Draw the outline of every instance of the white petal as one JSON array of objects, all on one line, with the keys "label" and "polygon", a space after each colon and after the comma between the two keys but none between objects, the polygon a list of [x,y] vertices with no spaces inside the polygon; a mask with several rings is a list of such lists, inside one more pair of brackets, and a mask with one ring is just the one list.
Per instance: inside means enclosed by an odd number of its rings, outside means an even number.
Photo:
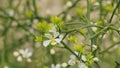
[{"label": "white petal", "polygon": [[56,68],[60,68],[61,66],[62,65],[58,64],[57,63]]},{"label": "white petal", "polygon": [[86,66],[84,63],[80,62],[78,64],[78,68],[85,68]]},{"label": "white petal", "polygon": [[19,54],[16,50],[14,53],[13,51],[13,55],[16,57],[20,55]]},{"label": "white petal", "polygon": [[29,52],[28,55],[28,57],[31,57],[32,56],[32,52]]},{"label": "white petal", "polygon": [[31,62],[33,61],[29,58],[28,57],[27,62]]},{"label": "white petal", "polygon": [[46,37],[50,39],[52,38],[52,35],[48,34],[45,34],[45,38]]},{"label": "white petal", "polygon": [[55,68],[55,65],[53,64],[52,63],[51,68]]},{"label": "white petal", "polygon": [[22,54],[24,54],[26,52],[22,49],[21,49],[18,51]]},{"label": "white petal", "polygon": [[67,67],[67,63],[62,63],[62,67],[65,67],[63,68]]},{"label": "white petal", "polygon": [[61,39],[58,38],[54,40],[58,43],[60,43]]},{"label": "white petal", "polygon": [[75,56],[74,55],[70,55],[70,58],[74,60],[75,58]]},{"label": "white petal", "polygon": [[49,31],[52,32],[56,32],[56,28],[54,27]]},{"label": "white petal", "polygon": [[46,47],[50,44],[51,40],[47,40],[43,42],[43,45]]},{"label": "white petal", "polygon": [[59,32],[54,32],[53,35],[54,33],[54,38],[58,37],[59,36]]},{"label": "white petal", "polygon": [[70,65],[72,65],[76,64],[76,61],[71,59],[71,60],[68,61],[69,66]]},{"label": "white petal", "polygon": [[87,60],[84,54],[83,56],[82,54],[81,58],[84,62],[85,61]]},{"label": "white petal", "polygon": [[18,56],[17,61],[20,62],[22,61],[22,57],[20,56]]}]

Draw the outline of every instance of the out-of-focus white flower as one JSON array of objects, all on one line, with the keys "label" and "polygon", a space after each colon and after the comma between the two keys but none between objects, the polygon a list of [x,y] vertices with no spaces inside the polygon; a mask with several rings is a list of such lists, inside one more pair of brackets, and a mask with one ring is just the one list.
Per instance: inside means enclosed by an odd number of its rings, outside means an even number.
[{"label": "out-of-focus white flower", "polygon": [[27,48],[25,50],[21,49],[20,52],[21,53],[23,58],[30,58],[32,56],[32,52]]},{"label": "out-of-focus white flower", "polygon": [[66,19],[69,21],[72,19],[71,15],[67,15]]},{"label": "out-of-focus white flower", "polygon": [[81,58],[84,62],[85,61],[87,60],[85,55],[82,55]]},{"label": "out-of-focus white flower", "polygon": [[33,22],[33,24],[36,24],[40,21],[38,19],[34,19]]},{"label": "out-of-focus white flower", "polygon": [[89,68],[84,64],[86,63],[80,62],[78,62],[78,68]]},{"label": "out-of-focus white flower", "polygon": [[7,12],[9,16],[13,16],[14,14],[14,10],[10,9],[8,9]]},{"label": "out-of-focus white flower", "polygon": [[65,10],[73,5],[71,1],[68,1],[64,7]]},{"label": "out-of-focus white flower", "polygon": [[23,60],[21,56],[18,56],[17,59],[18,62],[22,62],[22,60]]},{"label": "out-of-focus white flower", "polygon": [[60,68],[62,66],[59,64],[55,64],[57,65],[52,64],[51,67],[52,68]]},{"label": "out-of-focus white flower", "polygon": [[70,59],[68,62],[69,65],[73,65],[76,64],[77,61],[75,56],[73,54],[72,56],[71,54]]},{"label": "out-of-focus white flower", "polygon": [[113,37],[113,39],[116,43],[118,41],[117,37]]},{"label": "out-of-focus white flower", "polygon": [[95,6],[99,6],[99,2],[95,2],[94,4]]},{"label": "out-of-focus white flower", "polygon": [[28,57],[27,62],[31,62],[33,61],[29,58]]},{"label": "out-of-focus white flower", "polygon": [[96,57],[94,57],[93,60],[98,62],[100,60]]},{"label": "out-of-focus white flower", "polygon": [[55,54],[55,50],[54,49],[50,49],[50,54]]},{"label": "out-of-focus white flower", "polygon": [[97,31],[97,27],[92,27],[92,29],[95,33]]},{"label": "out-of-focus white flower", "polygon": [[3,68],[9,68],[6,64]]},{"label": "out-of-focus white flower", "polygon": [[65,67],[63,68],[67,67],[67,63],[63,62],[65,63],[62,63],[62,67]]},{"label": "out-of-focus white flower", "polygon": [[13,54],[16,58],[17,56],[17,61],[20,62],[22,62],[24,58],[27,62],[29,62],[33,61],[29,58],[32,56],[32,51],[30,51],[27,47],[24,51],[24,49],[20,49],[19,51],[15,51]]},{"label": "out-of-focus white flower", "polygon": [[34,29],[32,28],[29,29],[30,33],[34,33]]},{"label": "out-of-focus white flower", "polygon": [[66,7],[71,7],[72,6],[72,2],[70,1],[69,0],[66,4]]},{"label": "out-of-focus white flower", "polygon": [[55,44],[60,43],[61,39],[62,38],[56,38],[59,36],[59,32],[56,32],[55,26],[54,28],[53,26],[52,30],[49,31],[53,33],[51,34],[45,34],[45,38],[46,37],[49,39],[44,41],[43,40],[43,44],[46,48],[49,44],[53,45],[57,45]]},{"label": "out-of-focus white flower", "polygon": [[15,57],[19,56],[19,53],[16,51],[14,51],[13,54]]},{"label": "out-of-focus white flower", "polygon": [[92,45],[92,47],[95,51],[97,49],[97,45]]}]

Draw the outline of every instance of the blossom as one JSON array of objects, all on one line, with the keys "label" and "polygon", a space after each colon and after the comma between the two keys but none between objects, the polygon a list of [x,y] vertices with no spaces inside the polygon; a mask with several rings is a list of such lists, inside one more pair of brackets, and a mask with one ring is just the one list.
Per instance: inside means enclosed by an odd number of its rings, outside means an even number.
[{"label": "blossom", "polygon": [[94,61],[98,61],[100,60],[96,57],[94,57],[93,59]]},{"label": "blossom", "polygon": [[85,55],[82,55],[81,58],[84,62],[85,61],[87,60]]},{"label": "blossom", "polygon": [[45,34],[45,37],[49,39],[44,41],[43,40],[43,44],[46,48],[49,44],[53,45],[57,45],[55,44],[60,43],[61,39],[62,38],[58,38],[59,34],[59,32],[56,32],[56,30],[54,26],[50,31],[52,34]]},{"label": "blossom", "polygon": [[9,68],[6,64],[3,68]]},{"label": "blossom", "polygon": [[65,62],[61,64],[63,66],[61,67],[65,67],[63,68],[67,67],[67,62],[66,64]]},{"label": "blossom", "polygon": [[52,68],[60,68],[62,66],[59,64],[55,64],[57,65],[52,64],[51,67]]},{"label": "blossom", "polygon": [[71,54],[70,59],[68,62],[69,65],[73,65],[76,64],[77,61],[75,56],[73,54],[72,56]]},{"label": "blossom", "polygon": [[54,49],[50,49],[50,54],[53,54],[51,55],[55,54],[55,50]]},{"label": "blossom", "polygon": [[68,1],[65,6],[65,8],[71,7],[73,5],[71,1]]},{"label": "blossom", "polygon": [[97,49],[97,45],[92,45],[93,49],[96,50]]},{"label": "blossom", "polygon": [[27,48],[25,49],[20,49],[19,51],[15,51],[13,54],[16,58],[17,56],[17,61],[20,62],[22,62],[24,58],[25,59],[26,59],[27,62],[31,62],[32,60],[29,58],[32,56],[32,52]]},{"label": "blossom", "polygon": [[78,62],[78,68],[89,68],[84,64],[86,63],[80,62]]}]

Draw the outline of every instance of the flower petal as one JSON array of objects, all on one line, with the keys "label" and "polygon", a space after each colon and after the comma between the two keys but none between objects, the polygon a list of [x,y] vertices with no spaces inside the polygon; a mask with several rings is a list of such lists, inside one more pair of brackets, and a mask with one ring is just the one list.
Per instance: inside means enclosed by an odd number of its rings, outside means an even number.
[{"label": "flower petal", "polygon": [[50,44],[51,40],[47,40],[43,42],[43,45],[46,47]]},{"label": "flower petal", "polygon": [[85,55],[82,55],[81,58],[84,62],[85,61],[87,60]]},{"label": "flower petal", "polygon": [[53,35],[54,33],[54,38],[58,37],[59,36],[59,32],[54,32]]},{"label": "flower petal", "polygon": [[22,49],[21,49],[18,51],[22,54],[24,54],[26,52]]},{"label": "flower petal", "polygon": [[48,34],[45,34],[45,38],[46,37],[50,39],[52,38],[52,35]]},{"label": "flower petal", "polygon": [[54,40],[58,43],[60,43],[61,39],[58,38]]},{"label": "flower petal", "polygon": [[54,27],[49,31],[52,32],[56,32],[56,28]]}]

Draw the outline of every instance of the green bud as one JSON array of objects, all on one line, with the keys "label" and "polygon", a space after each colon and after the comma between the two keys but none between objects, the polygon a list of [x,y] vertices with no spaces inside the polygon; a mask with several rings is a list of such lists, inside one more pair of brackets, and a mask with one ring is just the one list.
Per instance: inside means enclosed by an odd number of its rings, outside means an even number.
[{"label": "green bud", "polygon": [[62,19],[56,16],[52,17],[51,18],[51,22],[54,24],[59,24],[60,23]]},{"label": "green bud", "polygon": [[85,48],[80,44],[78,44],[74,46],[75,51],[80,52],[83,54],[85,53]]},{"label": "green bud", "polygon": [[42,42],[42,35],[38,36],[36,36],[35,41],[38,42]]},{"label": "green bud", "polygon": [[49,32],[49,31],[51,28],[51,26],[44,21],[42,22],[41,22],[37,24],[36,25],[37,29],[38,29],[43,32]]},{"label": "green bud", "polygon": [[74,36],[71,36],[67,39],[70,41],[76,43],[78,42],[78,38]]},{"label": "green bud", "polygon": [[26,15],[27,18],[31,18],[33,14],[32,15],[32,11],[26,11],[25,15]]}]

